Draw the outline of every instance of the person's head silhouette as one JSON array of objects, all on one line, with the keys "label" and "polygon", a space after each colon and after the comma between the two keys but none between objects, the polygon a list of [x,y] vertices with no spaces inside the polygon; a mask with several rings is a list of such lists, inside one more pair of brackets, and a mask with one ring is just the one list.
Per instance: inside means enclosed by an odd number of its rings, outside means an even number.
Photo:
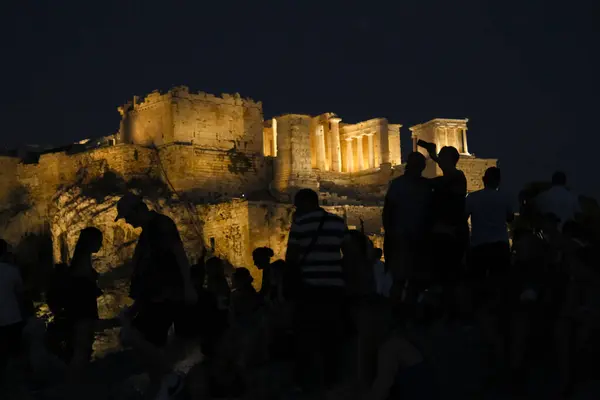
[{"label": "person's head silhouette", "polygon": [[80,231],[80,233],[75,252],[79,249],[84,252],[91,254],[98,252],[102,246],[103,236],[102,232],[98,229],[94,227],[87,227]]},{"label": "person's head silhouette", "polygon": [[417,152],[412,152],[407,158],[406,170],[405,174],[413,176],[420,176],[424,170],[426,166],[426,159],[421,153]]},{"label": "person's head silhouette", "polygon": [[496,167],[489,167],[485,172],[483,179],[484,187],[488,189],[497,189],[500,185],[501,180],[501,176],[500,169]]},{"label": "person's head silhouette", "polygon": [[123,219],[135,228],[142,227],[150,217],[150,212],[147,206],[144,202],[141,196],[128,192],[117,202],[117,210],[118,214],[115,220]]},{"label": "person's head silhouette", "polygon": [[296,194],[294,200],[294,205],[296,208],[296,213],[298,216],[317,210],[319,207],[319,201],[318,194],[314,191],[310,189],[300,189]]},{"label": "person's head silhouette", "polygon": [[248,269],[241,267],[234,270],[232,277],[232,283],[234,288],[237,289],[250,286],[253,281],[253,279]]},{"label": "person's head silhouette", "polygon": [[460,155],[457,149],[451,146],[443,146],[438,155],[439,165],[443,172],[450,172],[456,169],[456,166],[460,158]]},{"label": "person's head silhouette", "polygon": [[269,266],[271,258],[275,255],[272,249],[268,247],[259,247],[254,250],[252,254],[254,263],[258,269],[262,270]]},{"label": "person's head silhouette", "polygon": [[567,178],[565,173],[561,171],[556,171],[552,176],[552,185],[555,186],[566,186],[567,182]]}]

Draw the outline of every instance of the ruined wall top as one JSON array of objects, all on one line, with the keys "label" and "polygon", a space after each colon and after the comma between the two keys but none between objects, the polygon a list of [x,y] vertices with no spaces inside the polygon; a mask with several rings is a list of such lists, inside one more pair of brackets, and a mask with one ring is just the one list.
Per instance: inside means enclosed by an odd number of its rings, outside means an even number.
[{"label": "ruined wall top", "polygon": [[250,108],[262,108],[262,102],[254,100],[250,98],[242,98],[239,93],[229,94],[224,93],[219,96],[200,91],[196,93],[190,92],[188,86],[178,86],[172,88],[165,93],[161,93],[159,90],[155,90],[143,98],[134,95],[132,102],[129,102],[122,106],[117,107],[122,116],[125,111],[131,110],[136,111],[140,111],[165,101],[169,101],[173,99],[181,99],[195,101],[201,101],[209,103],[218,104],[240,106]]}]

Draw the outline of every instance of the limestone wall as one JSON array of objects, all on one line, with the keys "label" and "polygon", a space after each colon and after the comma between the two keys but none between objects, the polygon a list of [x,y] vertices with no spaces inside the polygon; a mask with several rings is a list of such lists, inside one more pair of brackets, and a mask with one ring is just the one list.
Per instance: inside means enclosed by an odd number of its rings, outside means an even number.
[{"label": "limestone wall", "polygon": [[198,196],[207,196],[212,198],[225,197],[241,197],[253,192],[266,189],[272,179],[272,161],[264,157],[259,153],[249,153],[240,151],[235,147],[231,147],[227,151],[202,148],[198,146],[174,145],[166,145],[159,150],[161,164],[167,174],[169,183],[173,185],[177,191],[190,192]]},{"label": "limestone wall", "polygon": [[277,144],[278,152],[274,164],[274,171],[273,188],[280,192],[287,192],[292,191],[296,188],[309,187],[316,188],[316,182],[311,163],[311,131],[312,117],[305,115],[294,115],[290,114],[275,118],[277,122]]},{"label": "limestone wall", "polygon": [[203,148],[228,150],[234,146],[240,151],[254,153],[261,153],[263,149],[262,131],[263,123],[262,104],[248,99],[242,99],[239,94],[230,95],[224,94],[220,97],[200,92],[196,94],[189,93],[186,87],[173,91],[173,110],[174,138],[175,142],[190,142]]},{"label": "limestone wall", "polygon": [[470,192],[482,189],[483,185],[482,179],[486,169],[497,165],[497,160],[493,159],[481,159],[473,157],[461,157],[461,158],[457,167],[464,172],[467,179],[468,191]]},{"label": "limestone wall", "polygon": [[248,202],[244,201],[237,200],[233,201],[214,205],[199,206],[198,210],[200,218],[203,222],[203,236],[207,247],[212,254],[229,261],[233,265],[237,267],[245,267],[255,273],[252,263],[250,243]]},{"label": "limestone wall", "polygon": [[123,119],[121,124],[122,136],[121,140],[125,143],[131,143],[145,146],[154,145],[158,146],[175,140],[171,93],[160,94],[157,90],[138,103],[136,97],[130,110],[122,115]]},{"label": "limestone wall", "polygon": [[234,146],[240,151],[255,153],[262,153],[262,127],[263,121],[262,104],[248,99],[242,99],[239,94],[217,96],[201,92],[191,94],[186,86],[174,87],[164,95],[156,90],[140,101],[135,95],[134,101],[118,108],[122,115],[120,140],[124,143],[146,146],[154,145],[159,146],[171,143],[186,143],[199,145],[204,148],[227,150]]}]

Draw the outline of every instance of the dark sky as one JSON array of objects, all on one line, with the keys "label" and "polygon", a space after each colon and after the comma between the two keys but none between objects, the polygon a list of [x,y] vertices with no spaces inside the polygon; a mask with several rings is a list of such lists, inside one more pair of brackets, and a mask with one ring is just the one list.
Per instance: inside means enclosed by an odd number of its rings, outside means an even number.
[{"label": "dark sky", "polygon": [[119,128],[116,107],[135,95],[182,84],[194,89],[215,93],[236,92],[263,102],[266,117],[289,112],[317,114],[336,111],[347,123],[380,116],[403,125],[403,151],[410,149],[408,127],[435,117],[469,118],[469,147],[477,156],[499,158],[507,187],[513,191],[529,180],[547,178],[555,168],[565,169],[576,191],[600,196],[600,181],[595,172],[600,144],[598,85],[600,24],[598,0],[553,1],[533,0],[395,1],[233,1],[16,1],[2,7],[2,147],[24,143],[57,144],[113,133]]}]

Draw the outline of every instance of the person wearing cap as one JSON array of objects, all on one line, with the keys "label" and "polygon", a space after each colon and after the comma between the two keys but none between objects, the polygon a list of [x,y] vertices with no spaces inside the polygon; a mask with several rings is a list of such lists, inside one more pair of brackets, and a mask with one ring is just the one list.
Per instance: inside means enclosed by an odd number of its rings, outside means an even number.
[{"label": "person wearing cap", "polygon": [[183,378],[171,373],[171,366],[166,362],[161,350],[166,346],[169,330],[177,318],[184,317],[186,305],[194,305],[197,301],[197,295],[190,277],[190,266],[176,225],[171,218],[150,210],[141,197],[132,193],[128,193],[117,202],[117,216],[115,221],[122,219],[135,228],[143,228],[133,255],[133,273],[131,279],[130,296],[135,302],[122,316],[123,328],[122,338],[134,347],[146,361],[153,384],[162,383],[157,393],[165,393],[167,398],[175,395],[182,387]]}]

